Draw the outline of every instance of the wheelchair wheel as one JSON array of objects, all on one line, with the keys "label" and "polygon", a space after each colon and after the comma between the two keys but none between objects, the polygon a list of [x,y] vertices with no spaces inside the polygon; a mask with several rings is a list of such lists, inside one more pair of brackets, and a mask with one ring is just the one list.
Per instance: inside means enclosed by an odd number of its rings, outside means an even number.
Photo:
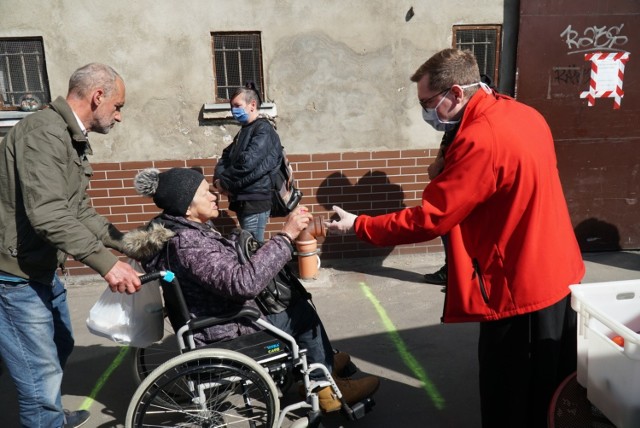
[{"label": "wheelchair wheel", "polygon": [[271,428],[276,424],[279,413],[279,400],[274,382],[261,366],[250,358],[237,352],[221,349],[201,349],[188,352],[173,358],[162,365],[142,382],[136,391],[129,406],[125,422],[125,427],[201,427],[240,428],[245,427],[256,428],[260,427]]}]

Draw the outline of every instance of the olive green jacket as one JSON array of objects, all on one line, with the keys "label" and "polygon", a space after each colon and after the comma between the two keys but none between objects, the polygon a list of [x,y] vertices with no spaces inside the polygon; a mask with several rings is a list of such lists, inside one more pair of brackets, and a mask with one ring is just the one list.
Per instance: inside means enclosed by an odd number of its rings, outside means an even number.
[{"label": "olive green jacket", "polygon": [[118,258],[104,246],[120,250],[121,233],[91,207],[89,197],[86,191],[93,172],[86,155],[93,154],[87,138],[83,133],[72,110],[64,98],[58,97],[48,108],[30,115],[14,126],[0,144],[0,271],[41,282],[50,283],[57,268],[63,265],[67,254],[94,269],[103,276],[113,267]]}]

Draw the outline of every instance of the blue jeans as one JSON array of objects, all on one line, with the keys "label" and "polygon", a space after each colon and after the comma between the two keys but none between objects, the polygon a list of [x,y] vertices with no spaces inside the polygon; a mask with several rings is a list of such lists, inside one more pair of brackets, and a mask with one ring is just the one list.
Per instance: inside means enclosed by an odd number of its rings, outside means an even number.
[{"label": "blue jeans", "polygon": [[73,334],[64,285],[56,275],[52,284],[45,284],[16,277],[3,273],[0,278],[0,354],[17,388],[19,401],[20,421],[23,427],[40,428],[63,427],[64,419],[61,397],[61,385],[64,366],[74,346]]},{"label": "blue jeans", "polygon": [[[331,372],[333,368],[333,349],[322,323],[316,311],[307,300],[302,299],[279,314],[270,314],[266,317],[272,324],[291,335],[295,338],[300,348],[307,350],[307,355],[309,363],[318,363],[322,364]],[[316,370],[309,375],[313,379],[319,379],[325,376]]]},{"label": "blue jeans", "polygon": [[264,234],[269,217],[270,211],[267,211],[259,213],[244,215],[239,215],[238,218],[240,225],[241,229],[251,232],[256,240],[260,242],[264,242]]}]

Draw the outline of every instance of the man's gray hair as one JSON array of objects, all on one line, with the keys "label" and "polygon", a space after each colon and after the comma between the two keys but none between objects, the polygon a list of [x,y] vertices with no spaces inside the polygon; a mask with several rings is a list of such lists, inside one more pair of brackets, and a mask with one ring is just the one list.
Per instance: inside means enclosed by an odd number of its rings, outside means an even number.
[{"label": "man's gray hair", "polygon": [[97,88],[101,88],[105,91],[105,96],[109,96],[116,88],[116,83],[117,79],[122,79],[120,75],[111,67],[107,65],[99,63],[90,63],[76,70],[69,79],[69,94],[73,93],[80,97],[84,97],[90,92]]}]

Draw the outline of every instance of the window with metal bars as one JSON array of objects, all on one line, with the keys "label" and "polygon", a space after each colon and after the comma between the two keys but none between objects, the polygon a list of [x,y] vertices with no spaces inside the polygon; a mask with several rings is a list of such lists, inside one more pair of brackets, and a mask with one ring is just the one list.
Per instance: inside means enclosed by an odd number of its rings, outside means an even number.
[{"label": "window with metal bars", "polygon": [[237,87],[243,86],[248,82],[254,82],[263,101],[265,100],[262,62],[261,41],[261,35],[257,32],[246,33],[228,32],[211,32],[214,69],[216,103],[229,102],[231,95]]},{"label": "window with metal bars", "polygon": [[25,99],[32,100],[36,97],[43,106],[51,101],[44,51],[43,39],[38,37],[30,38],[0,38],[0,109],[9,110],[18,110]]},{"label": "window with metal bars", "polygon": [[501,25],[495,25],[475,26],[467,25],[461,25],[457,26],[453,26],[453,35],[454,47],[459,49],[472,51],[475,55],[478,63],[481,74],[485,74],[492,79],[492,84],[497,86],[499,78],[499,64],[501,44]]}]

